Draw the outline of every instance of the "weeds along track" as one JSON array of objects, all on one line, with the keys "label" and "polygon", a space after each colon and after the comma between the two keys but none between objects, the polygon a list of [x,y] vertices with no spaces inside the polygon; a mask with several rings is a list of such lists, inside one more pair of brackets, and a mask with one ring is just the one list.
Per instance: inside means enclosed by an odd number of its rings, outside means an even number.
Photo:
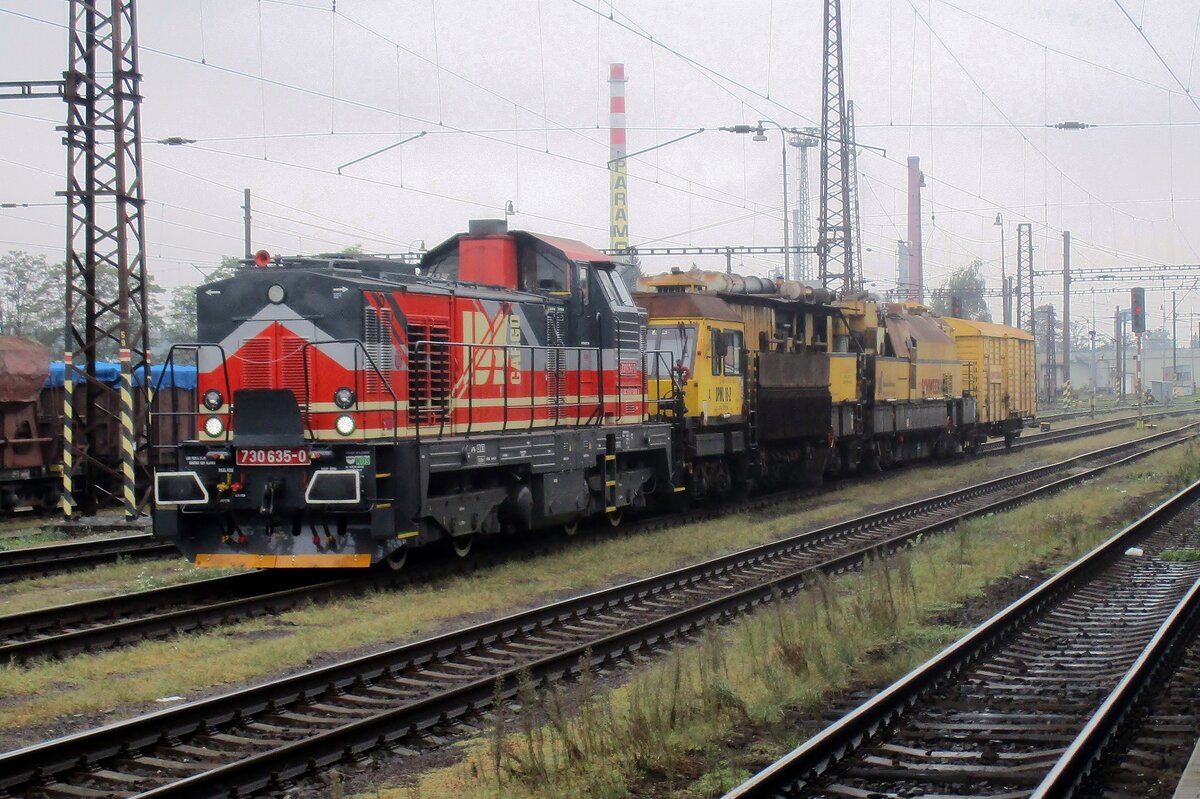
[{"label": "weeds along track", "polygon": [[[1169,549],[1200,547],[1200,485],[1199,481],[1171,498],[922,666],[830,726],[772,766],[727,795],[725,799],[760,799],[764,797],[977,796],[1004,797],[1066,797],[1103,757],[1105,747],[1139,695],[1161,681],[1161,669],[1193,640],[1200,617],[1200,561],[1163,557]],[[1183,758],[1187,758],[1196,728],[1189,726]]]},{"label": "weeds along track", "polygon": [[[333,578],[301,572],[288,575],[260,573],[210,579],[155,590],[121,595],[0,617],[0,663],[21,663],[44,657],[61,657],[238,622],[252,617],[281,613],[311,601],[325,601],[375,590],[390,590],[472,567],[484,567],[491,563],[547,553],[563,542],[525,541],[505,553],[490,552],[480,561],[464,566],[456,562],[413,564],[400,578],[390,573]],[[741,503],[641,521],[624,528],[623,535],[665,526],[692,523],[713,517],[758,510],[815,493],[809,490],[780,492]],[[1107,431],[1131,424],[1129,418],[1101,423],[1101,429],[1083,428],[1036,436],[1017,446],[1033,446]]]},{"label": "weeds along track", "polygon": [[495,701],[515,696],[523,684],[536,687],[609,662],[652,651],[795,592],[817,576],[854,569],[874,554],[902,547],[920,536],[944,530],[971,516],[1003,510],[1094,476],[1103,470],[1191,438],[1190,431],[1170,431],[973,487],[797,535],[791,538],[414,643],[0,755],[0,790],[19,797],[77,797],[107,794],[158,797],[214,797],[246,794],[383,745],[417,752],[446,745],[446,739]]}]

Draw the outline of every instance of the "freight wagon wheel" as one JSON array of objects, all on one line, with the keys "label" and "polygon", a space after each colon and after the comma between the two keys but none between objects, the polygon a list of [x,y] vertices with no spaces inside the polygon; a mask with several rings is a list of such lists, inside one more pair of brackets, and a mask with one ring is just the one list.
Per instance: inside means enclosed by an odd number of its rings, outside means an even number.
[{"label": "freight wagon wheel", "polygon": [[473,533],[468,535],[456,536],[451,538],[451,543],[454,550],[455,554],[461,558],[466,558],[471,552],[475,538]]},{"label": "freight wagon wheel", "polygon": [[387,556],[384,561],[391,570],[398,571],[403,568],[407,561],[409,546],[404,545]]}]

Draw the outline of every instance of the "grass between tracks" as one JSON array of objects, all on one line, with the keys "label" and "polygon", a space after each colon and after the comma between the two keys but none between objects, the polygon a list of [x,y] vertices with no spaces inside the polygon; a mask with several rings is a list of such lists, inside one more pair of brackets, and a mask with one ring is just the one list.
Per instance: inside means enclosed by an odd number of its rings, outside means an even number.
[{"label": "grass between tracks", "polygon": [[1116,470],[1064,494],[961,525],[887,561],[870,563],[863,572],[813,584],[801,595],[703,637],[700,643],[675,650],[668,658],[644,668],[614,690],[601,690],[589,676],[578,684],[518,697],[520,711],[505,718],[492,714],[489,734],[464,744],[463,762],[421,776],[393,779],[404,787],[380,787],[362,796],[377,799],[409,799],[452,796],[461,799],[655,796],[694,799],[719,796],[820,729],[822,708],[856,686],[887,684],[903,675],[966,631],[939,623],[966,599],[980,596],[992,581],[1030,569],[1061,568],[1153,504],[1200,476],[1200,447],[1187,445]]},{"label": "grass between tracks", "polygon": [[[0,584],[0,613],[8,615],[59,605],[163,587],[236,573],[238,569],[200,570],[181,557],[159,560],[128,560],[87,570],[60,574]],[[4,695],[0,687],[0,699]]]},{"label": "grass between tracks", "polygon": [[[473,575],[450,578],[398,592],[337,601],[191,635],[24,668],[0,667],[0,746],[21,745],[89,725],[163,706],[156,699],[177,696],[190,698],[360,652],[368,651],[546,602],[557,597],[686,564],[895,503],[973,483],[1135,437],[1132,429],[1046,447],[935,468],[894,472],[807,501],[745,517],[725,519],[634,536],[583,541],[556,555],[497,566]],[[45,598],[74,584],[102,584],[115,587],[126,581],[163,577],[157,572],[144,572],[151,564],[127,564],[44,581],[24,581]],[[14,590],[11,594],[0,593],[0,611],[29,598]]]}]

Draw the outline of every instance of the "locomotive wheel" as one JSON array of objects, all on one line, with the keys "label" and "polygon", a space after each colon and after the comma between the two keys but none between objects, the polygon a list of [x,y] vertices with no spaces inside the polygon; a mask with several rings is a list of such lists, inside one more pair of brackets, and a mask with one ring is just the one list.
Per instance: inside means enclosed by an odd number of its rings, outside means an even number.
[{"label": "locomotive wheel", "polygon": [[468,557],[472,549],[475,538],[474,534],[452,537],[451,542],[455,554],[461,558]]},{"label": "locomotive wheel", "polygon": [[396,571],[400,571],[405,566],[409,552],[409,547],[405,545],[391,553],[384,561],[391,570]]},{"label": "locomotive wheel", "polygon": [[579,519],[575,518],[568,522],[563,523],[562,528],[566,536],[571,537],[575,536],[579,530]]},{"label": "locomotive wheel", "polygon": [[623,518],[623,510],[617,510],[606,513],[606,517],[608,521],[613,528],[616,528],[620,526]]}]

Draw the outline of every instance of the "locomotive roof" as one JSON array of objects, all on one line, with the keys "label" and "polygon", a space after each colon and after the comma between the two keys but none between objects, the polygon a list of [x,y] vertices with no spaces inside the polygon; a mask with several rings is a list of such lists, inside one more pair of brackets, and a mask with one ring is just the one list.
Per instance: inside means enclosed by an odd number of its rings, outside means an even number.
[{"label": "locomotive roof", "polygon": [[635,302],[647,311],[652,319],[705,319],[736,322],[742,321],[740,317],[721,296],[697,292],[673,292],[669,293],[639,292],[634,295]]},{"label": "locomotive roof", "polygon": [[[562,300],[536,293],[474,283],[439,279],[420,274],[416,265],[379,271],[372,269],[381,259],[373,257],[338,256],[334,258],[317,257],[284,258],[266,267],[244,266],[228,278],[199,286],[197,292],[249,279],[273,280],[321,278],[366,291],[378,291],[409,290],[426,294],[453,294],[488,299],[554,303]],[[391,261],[393,267],[402,266]]]},{"label": "locomotive roof", "polygon": [[[613,263],[613,258],[586,244],[576,240],[519,230],[510,230],[503,234],[516,238],[519,243],[539,242],[557,251],[569,260],[590,262]],[[421,258],[421,267],[439,259],[449,251],[457,248],[461,239],[471,237],[470,233],[460,233],[454,235],[427,251]]]}]

